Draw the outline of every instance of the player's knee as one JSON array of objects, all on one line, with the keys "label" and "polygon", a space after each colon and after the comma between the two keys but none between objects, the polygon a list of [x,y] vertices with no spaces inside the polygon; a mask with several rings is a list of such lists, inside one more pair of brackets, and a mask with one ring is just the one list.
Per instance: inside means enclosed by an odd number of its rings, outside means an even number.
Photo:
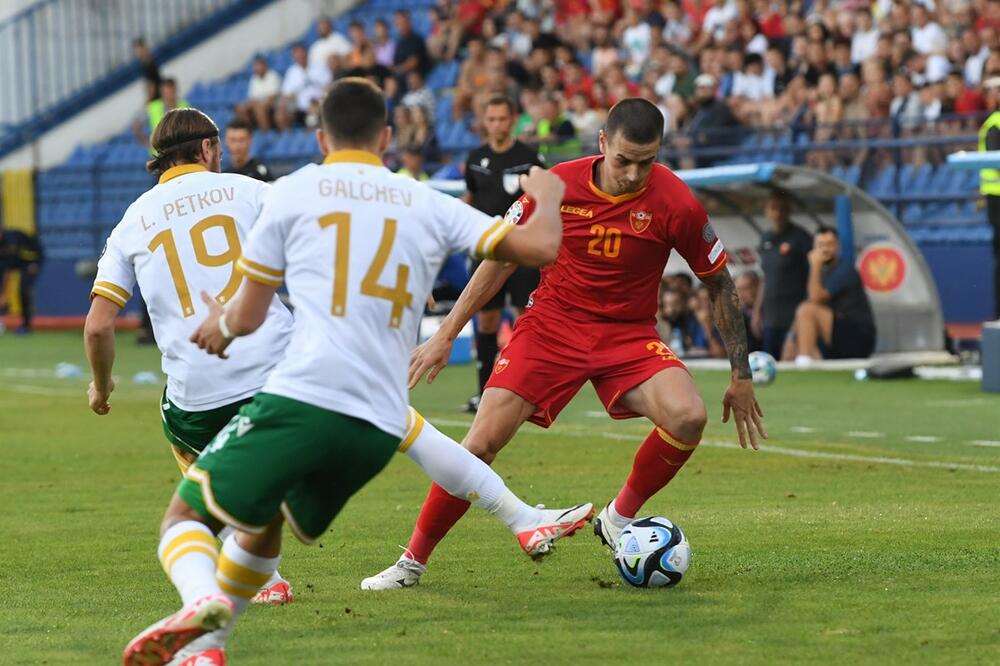
[{"label": "player's knee", "polygon": [[467,441],[463,444],[470,452],[488,464],[491,464],[500,450],[504,446],[496,438],[478,437]]},{"label": "player's knee", "polygon": [[675,400],[670,408],[665,428],[677,437],[688,442],[695,442],[700,439],[707,424],[707,411],[703,402],[699,396],[693,395],[679,401]]}]

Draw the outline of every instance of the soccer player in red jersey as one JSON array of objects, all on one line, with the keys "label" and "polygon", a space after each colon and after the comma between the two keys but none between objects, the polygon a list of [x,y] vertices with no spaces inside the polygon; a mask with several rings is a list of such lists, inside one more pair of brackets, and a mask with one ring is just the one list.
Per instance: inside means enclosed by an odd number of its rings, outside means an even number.
[{"label": "soccer player in red jersey", "polygon": [[[508,344],[497,360],[479,409],[463,445],[489,464],[526,420],[547,428],[582,386],[590,380],[612,419],[647,417],[655,426],[636,452],[632,471],[618,494],[595,519],[595,533],[612,549],[622,530],[649,498],[666,486],[695,451],[707,421],[706,408],[685,366],[657,335],[655,321],[659,285],[670,251],[676,249],[710,291],[714,322],[724,342],[731,363],[731,380],[723,398],[723,422],[734,419],[741,446],[757,448],[757,436],[766,438],[761,411],[753,392],[744,323],[724,248],[696,197],[670,169],[656,162],[664,121],[658,107],[645,100],[631,97],[612,107],[600,139],[600,154],[561,164],[551,169],[567,183],[562,207],[563,243],[556,261],[542,269],[542,278]],[[396,565],[361,582],[363,589],[392,589],[416,585],[435,546],[466,511],[470,504],[432,485],[406,550]],[[429,384],[446,365],[455,336],[515,269],[489,260],[481,265],[438,332],[411,356],[410,385],[414,386],[426,373]],[[506,215],[511,224],[527,219],[534,204],[526,197],[516,201]]]}]

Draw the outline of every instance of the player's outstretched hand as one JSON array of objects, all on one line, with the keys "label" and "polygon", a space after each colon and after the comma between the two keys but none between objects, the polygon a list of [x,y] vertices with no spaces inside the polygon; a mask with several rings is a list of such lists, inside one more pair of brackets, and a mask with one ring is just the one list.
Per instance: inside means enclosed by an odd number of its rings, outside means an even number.
[{"label": "player's outstretched hand", "polygon": [[209,314],[191,337],[190,340],[200,348],[211,354],[224,359],[229,358],[225,351],[233,339],[225,337],[220,329],[219,322],[223,312],[223,307],[213,298],[203,291],[201,295],[203,301],[209,309]]},{"label": "player's outstretched hand", "polygon": [[435,334],[429,340],[415,348],[411,355],[409,370],[409,388],[413,389],[425,374],[427,374],[427,383],[431,384],[439,373],[448,365],[452,347],[452,342],[443,335]]},{"label": "player's outstretched hand", "polygon": [[113,379],[106,390],[99,390],[94,382],[90,382],[88,389],[88,401],[90,409],[97,415],[104,415],[108,414],[111,408],[109,398],[115,387]]},{"label": "player's outstretched hand", "polygon": [[759,448],[757,436],[767,440],[767,435],[763,422],[763,412],[756,399],[753,388],[752,381],[748,379],[732,379],[723,399],[723,423],[728,423],[731,413],[737,430],[741,447],[746,449],[748,440],[751,446],[755,451]]},{"label": "player's outstretched hand", "polygon": [[550,200],[558,203],[562,201],[565,190],[565,182],[557,175],[541,167],[533,166],[527,175],[522,175],[520,184],[523,192],[536,202],[541,202]]}]

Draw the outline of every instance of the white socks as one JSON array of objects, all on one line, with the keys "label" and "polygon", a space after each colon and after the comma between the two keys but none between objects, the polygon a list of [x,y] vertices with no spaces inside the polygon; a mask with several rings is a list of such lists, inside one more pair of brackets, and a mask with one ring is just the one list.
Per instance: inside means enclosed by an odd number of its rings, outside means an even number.
[{"label": "white socks", "polygon": [[410,428],[403,440],[401,450],[420,466],[429,477],[448,492],[456,497],[467,500],[493,514],[516,533],[532,527],[540,521],[541,514],[539,510],[526,504],[510,491],[499,476],[489,466],[452,439],[442,433],[411,408]]},{"label": "white socks", "polygon": [[608,504],[608,516],[612,523],[614,525],[619,528],[623,528],[635,519],[635,517],[627,517],[618,513],[614,500]]},{"label": "white socks", "polygon": [[158,556],[165,572],[178,591],[185,606],[205,596],[221,592],[216,579],[216,568],[219,557],[219,551],[215,536],[207,526],[197,521],[183,521],[172,526],[163,534],[158,549]]}]

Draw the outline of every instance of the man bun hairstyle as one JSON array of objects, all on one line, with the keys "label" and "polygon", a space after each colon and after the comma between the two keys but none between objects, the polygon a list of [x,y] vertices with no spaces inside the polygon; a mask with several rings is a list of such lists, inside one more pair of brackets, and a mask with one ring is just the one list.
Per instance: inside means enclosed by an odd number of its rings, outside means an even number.
[{"label": "man bun hairstyle", "polygon": [[366,79],[358,77],[346,77],[335,82],[322,101],[321,110],[323,129],[337,147],[360,147],[372,143],[387,126],[387,109],[384,94],[377,85]]},{"label": "man bun hairstyle", "polygon": [[646,99],[634,97],[622,100],[613,106],[608,115],[605,127],[605,133],[608,140],[612,139],[617,133],[621,132],[626,140],[639,144],[647,144],[662,141],[664,126],[663,114],[657,106]]},{"label": "man bun hairstyle", "polygon": [[198,109],[193,108],[173,109],[165,114],[151,136],[150,143],[154,156],[146,165],[146,170],[158,176],[171,167],[180,164],[197,163],[203,140],[210,139],[215,143],[219,138],[219,130],[214,121]]}]

